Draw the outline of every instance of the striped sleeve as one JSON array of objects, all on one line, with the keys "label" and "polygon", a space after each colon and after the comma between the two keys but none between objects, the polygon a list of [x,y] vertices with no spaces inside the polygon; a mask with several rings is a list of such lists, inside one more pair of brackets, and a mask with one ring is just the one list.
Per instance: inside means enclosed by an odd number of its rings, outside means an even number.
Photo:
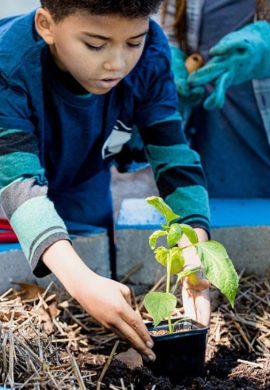
[{"label": "striped sleeve", "polygon": [[153,170],[158,189],[161,196],[170,206],[173,210],[181,216],[181,222],[205,229],[209,234],[209,215],[208,192],[207,193],[205,178],[203,173],[199,155],[188,146],[180,127],[180,120],[172,119],[156,123],[141,130],[141,134],[145,144],[146,153]]},{"label": "striped sleeve", "polygon": [[39,277],[43,277],[50,272],[43,262],[40,260],[42,255],[47,248],[55,242],[61,239],[69,239],[67,231],[64,223],[57,213],[52,202],[49,199],[47,195],[48,189],[44,170],[40,164],[39,155],[36,137],[30,132],[14,129],[10,129],[0,128],[0,198],[2,206],[19,240],[25,255],[31,264],[34,274]]}]

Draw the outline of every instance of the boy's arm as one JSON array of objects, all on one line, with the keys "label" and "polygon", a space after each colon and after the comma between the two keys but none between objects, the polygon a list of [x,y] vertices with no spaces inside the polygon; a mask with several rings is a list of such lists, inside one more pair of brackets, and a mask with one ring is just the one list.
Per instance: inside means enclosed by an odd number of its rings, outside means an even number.
[{"label": "boy's arm", "polygon": [[153,353],[150,348],[152,344],[151,339],[142,321],[132,309],[130,305],[130,296],[129,289],[121,284],[99,276],[93,272],[86,266],[73,249],[69,241],[69,237],[63,222],[57,213],[52,202],[47,198],[47,182],[39,160],[37,142],[35,136],[30,132],[19,130],[0,128],[0,195],[3,208],[22,246],[23,251],[31,264],[36,276],[44,276],[52,270],[71,295],[76,298],[83,307],[99,322],[130,342],[133,346],[150,359],[154,357]]},{"label": "boy's arm", "polygon": [[32,267],[34,274],[39,277],[45,276],[49,271],[40,260],[41,256],[45,249],[60,239],[70,239],[63,221],[56,212],[53,204],[49,199],[47,195],[48,189],[44,170],[41,166],[39,158],[38,142],[34,134],[30,132],[14,129],[0,128],[0,160],[1,164],[0,177],[0,189],[1,203],[4,211],[20,241],[23,250],[25,255]]},{"label": "boy's arm", "polygon": [[199,155],[187,145],[187,142],[181,128],[181,119],[178,113],[175,113],[174,118],[160,121],[140,130],[144,141],[146,154],[153,171],[158,189],[161,196],[169,206],[173,209],[175,213],[181,216],[180,222],[189,224],[195,228],[200,228],[209,233],[209,214],[208,193]]}]

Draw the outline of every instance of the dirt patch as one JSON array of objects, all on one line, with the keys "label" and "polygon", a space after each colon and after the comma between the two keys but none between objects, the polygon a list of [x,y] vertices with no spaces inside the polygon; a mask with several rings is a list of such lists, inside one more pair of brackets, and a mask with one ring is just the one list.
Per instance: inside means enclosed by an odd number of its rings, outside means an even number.
[{"label": "dirt patch", "polygon": [[[205,376],[191,379],[185,377],[178,385],[173,385],[168,378],[156,377],[147,367],[130,369],[123,363],[116,359],[115,354],[126,351],[129,347],[125,342],[120,342],[115,335],[107,331],[91,320],[78,304],[68,297],[61,297],[49,291],[45,292],[23,285],[24,293],[20,292],[10,291],[0,297],[0,384],[12,389],[73,389],[152,390],[211,389],[220,390],[243,389],[270,389],[270,314],[269,310],[270,296],[269,274],[264,279],[249,275],[241,278],[240,289],[236,302],[235,310],[231,310],[227,302],[215,291],[216,307],[212,313],[208,344]],[[139,307],[143,296],[137,296],[136,303]],[[146,315],[142,307],[141,316]]]},{"label": "dirt patch", "polygon": [[190,379],[183,379],[182,383],[176,385],[172,385],[168,378],[154,377],[149,369],[146,368],[130,370],[122,363],[117,361],[113,361],[104,381],[107,386],[113,385],[120,389],[124,385],[126,389],[132,389],[129,384],[133,384],[134,389],[139,390],[150,389],[161,390],[204,389],[215,390],[219,389],[222,390],[241,389],[246,390],[253,389],[269,389],[270,383],[270,372],[266,360],[260,368],[252,367],[243,363],[237,363],[238,359],[243,359],[243,355],[249,361],[254,361],[254,356],[247,354],[243,351],[233,351],[227,347],[220,346],[217,350],[212,359],[206,363],[206,376]]}]

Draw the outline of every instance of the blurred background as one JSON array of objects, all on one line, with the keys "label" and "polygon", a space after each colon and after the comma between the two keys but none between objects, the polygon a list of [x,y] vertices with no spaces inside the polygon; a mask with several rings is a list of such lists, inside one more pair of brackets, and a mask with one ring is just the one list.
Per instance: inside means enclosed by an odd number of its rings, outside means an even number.
[{"label": "blurred background", "polygon": [[1,0],[0,3],[0,18],[12,15],[20,14],[25,13],[32,10],[40,5],[40,2],[37,0]]}]

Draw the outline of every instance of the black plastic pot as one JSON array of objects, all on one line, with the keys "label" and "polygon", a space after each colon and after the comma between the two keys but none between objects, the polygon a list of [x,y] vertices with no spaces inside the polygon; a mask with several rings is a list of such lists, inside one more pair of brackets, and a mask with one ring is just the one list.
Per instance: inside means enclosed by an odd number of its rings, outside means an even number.
[{"label": "black plastic pot", "polygon": [[[154,341],[154,346],[153,350],[157,356],[156,361],[147,363],[148,366],[156,376],[168,376],[173,383],[178,383],[185,377],[192,377],[204,375],[205,355],[206,349],[208,328],[192,320],[188,319],[175,324],[174,333],[162,335],[151,335]],[[147,324],[149,331],[168,330],[168,325],[167,321],[163,321],[156,327],[151,324]],[[172,323],[179,321],[179,319],[173,319]]]}]

